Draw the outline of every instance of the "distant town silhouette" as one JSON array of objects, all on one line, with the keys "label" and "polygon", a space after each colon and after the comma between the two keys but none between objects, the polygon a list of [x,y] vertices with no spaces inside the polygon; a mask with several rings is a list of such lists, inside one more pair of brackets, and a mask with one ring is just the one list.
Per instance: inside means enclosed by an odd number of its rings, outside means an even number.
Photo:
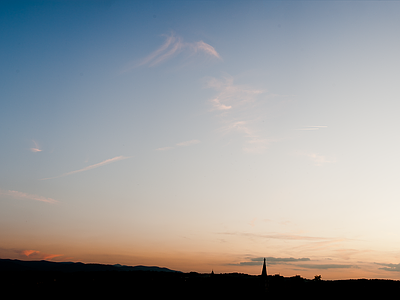
[{"label": "distant town silhouette", "polygon": [[251,275],[240,273],[233,273],[215,274],[213,270],[209,273],[201,273],[193,272],[187,273],[158,267],[110,265],[98,264],[88,264],[71,262],[27,261],[5,259],[0,259],[0,285],[5,295],[7,291],[12,291],[13,297],[34,296],[59,298],[60,297],[88,298],[103,297],[139,297],[149,299],[156,299],[173,296],[174,299],[245,299],[255,297],[259,299],[290,299],[304,296],[314,299],[337,297],[343,299],[370,297],[389,297],[400,290],[400,281],[371,279],[343,280],[336,280],[324,281],[319,274],[312,280],[303,278],[299,275],[291,277],[284,277],[280,275],[268,275],[265,257],[260,275]]}]

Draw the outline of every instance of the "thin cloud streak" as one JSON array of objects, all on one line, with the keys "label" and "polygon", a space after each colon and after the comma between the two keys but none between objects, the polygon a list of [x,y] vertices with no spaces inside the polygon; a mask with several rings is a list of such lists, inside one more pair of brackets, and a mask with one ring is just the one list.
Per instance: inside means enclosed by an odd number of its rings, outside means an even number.
[{"label": "thin cloud streak", "polygon": [[156,151],[167,151],[175,148],[173,147],[160,147],[162,148],[157,148]]},{"label": "thin cloud streak", "polygon": [[[310,258],[294,258],[292,257],[284,258],[266,257],[266,261],[268,265],[281,264],[288,264],[292,265],[293,261],[294,262],[310,261]],[[231,264],[229,265],[243,266],[247,266],[262,265],[263,263],[264,257],[259,257],[257,258],[250,258],[250,261],[249,261],[240,262],[235,264]]]},{"label": "thin cloud streak", "polygon": [[355,265],[351,265],[335,264],[297,264],[296,266],[298,267],[310,269],[323,269],[321,270],[330,269],[334,269],[353,268],[359,268]]},{"label": "thin cloud streak", "polygon": [[205,52],[212,56],[217,57],[215,58],[221,59],[220,55],[217,52],[211,45],[204,43],[206,42],[200,41],[191,45],[190,46],[194,49],[192,50],[196,52],[200,50]]},{"label": "thin cloud streak", "polygon": [[175,144],[178,146],[188,146],[200,143],[200,141],[198,140],[189,140],[191,141],[187,141]]},{"label": "thin cloud streak", "polygon": [[171,43],[172,43],[177,39],[173,36],[168,36],[166,41],[165,42],[159,49],[155,51],[144,59],[139,65],[144,65],[148,63],[164,51],[169,47]]},{"label": "thin cloud streak", "polygon": [[[200,143],[200,141],[195,139],[193,140],[192,140],[181,142],[176,144],[177,147],[184,147],[194,145]],[[157,148],[156,151],[167,151],[175,148],[176,147],[172,147],[168,146],[169,147],[165,147]]]},{"label": "thin cloud streak", "polygon": [[30,194],[25,193],[16,191],[9,190],[5,191],[0,189],[0,195],[7,196],[17,199],[25,199],[39,201],[49,203],[57,203],[58,201],[51,198],[46,198],[41,196]]},{"label": "thin cloud streak", "polygon": [[400,272],[400,264],[396,264],[388,263],[390,264],[378,263],[374,263],[376,264],[384,266],[385,267],[379,268],[381,270],[395,272]]},{"label": "thin cloud streak", "polygon": [[111,159],[108,159],[102,162],[92,165],[88,166],[84,168],[66,173],[63,174],[58,176],[46,178],[41,179],[41,180],[45,180],[58,178],[86,171],[103,166],[114,162],[130,158],[131,157],[118,156]]},{"label": "thin cloud streak", "polygon": [[314,241],[321,240],[333,240],[330,238],[320,237],[306,236],[290,234],[256,234],[250,233],[230,232],[224,232],[226,233],[221,233],[219,234],[232,235],[236,235],[250,237],[254,237],[272,239],[293,240],[316,240]]},{"label": "thin cloud streak", "polygon": [[25,250],[21,252],[23,253],[22,254],[28,257],[32,254],[34,253],[38,253],[41,251],[31,250]]},{"label": "thin cloud streak", "polygon": [[150,66],[151,67],[152,67],[168,59],[174,55],[175,54],[177,54],[181,52],[184,46],[184,45],[181,38],[177,38],[177,41],[172,45],[171,49],[159,57],[149,64]]},{"label": "thin cloud streak", "polygon": [[46,254],[36,250],[25,250],[21,252],[21,255],[24,256],[29,257],[27,258],[50,260],[53,258],[62,256],[64,255],[58,254]]},{"label": "thin cloud streak", "polygon": [[153,52],[142,60],[138,65],[140,66],[147,65],[151,67],[155,66],[169,59],[175,55],[180,53],[185,52],[191,55],[194,55],[198,53],[203,53],[211,57],[221,60],[221,57],[215,49],[215,48],[208,44],[203,41],[201,41],[190,43],[184,42],[182,38],[172,34],[166,36],[167,38],[164,44],[158,49]]}]

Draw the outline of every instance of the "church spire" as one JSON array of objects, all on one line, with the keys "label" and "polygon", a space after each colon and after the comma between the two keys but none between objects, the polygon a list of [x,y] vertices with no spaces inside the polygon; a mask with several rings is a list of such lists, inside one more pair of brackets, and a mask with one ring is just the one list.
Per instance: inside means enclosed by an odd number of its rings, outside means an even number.
[{"label": "church spire", "polygon": [[260,275],[264,276],[267,276],[266,260],[266,259],[267,258],[264,258],[263,269],[262,270],[262,274]]}]

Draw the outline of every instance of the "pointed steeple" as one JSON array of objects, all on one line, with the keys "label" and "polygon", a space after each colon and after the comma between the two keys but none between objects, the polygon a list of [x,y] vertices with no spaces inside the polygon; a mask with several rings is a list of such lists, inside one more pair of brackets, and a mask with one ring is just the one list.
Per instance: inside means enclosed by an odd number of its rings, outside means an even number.
[{"label": "pointed steeple", "polygon": [[266,258],[264,258],[263,269],[262,270],[262,274],[261,275],[266,277],[267,275],[266,260]]}]

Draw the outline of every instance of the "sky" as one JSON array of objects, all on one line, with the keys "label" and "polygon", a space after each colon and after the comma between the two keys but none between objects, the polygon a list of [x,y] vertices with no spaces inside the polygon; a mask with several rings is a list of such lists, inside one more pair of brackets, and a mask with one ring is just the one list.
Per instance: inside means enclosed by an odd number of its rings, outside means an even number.
[{"label": "sky", "polygon": [[261,274],[263,258],[267,257],[268,273],[311,278],[319,274],[325,279],[368,278],[400,279],[400,189],[399,89],[400,51],[400,1],[174,1],[1,1],[0,9],[0,258],[113,264],[158,266],[186,272]]}]

